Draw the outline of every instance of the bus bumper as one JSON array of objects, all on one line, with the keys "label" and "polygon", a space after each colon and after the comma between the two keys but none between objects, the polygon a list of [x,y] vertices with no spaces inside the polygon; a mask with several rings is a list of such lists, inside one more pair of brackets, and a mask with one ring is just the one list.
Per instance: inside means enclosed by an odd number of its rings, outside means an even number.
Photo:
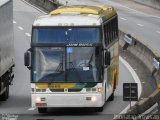
[{"label": "bus bumper", "polygon": [[45,107],[49,108],[52,107],[58,108],[63,107],[102,107],[104,105],[105,101],[103,96],[102,93],[91,93],[89,94],[32,94],[32,107],[38,107],[36,108]]}]

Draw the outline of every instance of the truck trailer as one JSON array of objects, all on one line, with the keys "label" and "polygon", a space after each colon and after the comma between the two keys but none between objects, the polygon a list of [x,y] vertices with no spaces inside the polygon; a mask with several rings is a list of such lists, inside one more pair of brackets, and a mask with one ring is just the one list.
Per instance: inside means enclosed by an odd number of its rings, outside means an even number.
[{"label": "truck trailer", "polygon": [[15,67],[14,60],[14,49],[13,32],[13,1],[11,0],[0,0],[0,100],[3,101],[7,100],[9,96],[9,85],[12,85],[14,76],[13,69],[14,65]]}]

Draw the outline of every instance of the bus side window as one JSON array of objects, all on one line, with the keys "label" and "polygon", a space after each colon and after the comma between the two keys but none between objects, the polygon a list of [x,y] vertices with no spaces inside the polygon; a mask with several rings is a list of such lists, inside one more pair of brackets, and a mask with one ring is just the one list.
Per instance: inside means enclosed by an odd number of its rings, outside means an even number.
[{"label": "bus side window", "polygon": [[107,31],[106,27],[107,27],[105,23],[104,28],[104,34],[105,38],[104,39],[106,47],[108,43],[107,42]]},{"label": "bus side window", "polygon": [[116,17],[113,22],[113,31],[114,39],[116,39]]},{"label": "bus side window", "polygon": [[105,39],[105,44],[108,45],[114,41],[118,36],[118,29],[117,31],[118,27],[117,18],[116,18],[112,20],[108,22],[108,23],[104,25]]},{"label": "bus side window", "polygon": [[116,31],[115,29],[116,33],[116,38],[118,38],[118,33],[119,35],[118,30],[119,32],[118,27],[118,17],[116,17],[116,24],[115,22],[116,26]]},{"label": "bus side window", "polygon": [[109,28],[108,34],[109,32],[108,37],[109,35],[109,45],[112,41],[112,27],[111,20],[108,25],[109,25],[108,29]]},{"label": "bus side window", "polygon": [[114,23],[113,25],[114,21],[115,20],[111,20],[111,42],[113,42],[114,38]]},{"label": "bus side window", "polygon": [[117,39],[118,35],[118,20],[117,22],[118,18],[117,17],[113,19],[107,24],[108,28],[107,26],[108,30],[107,35],[109,39],[107,40],[109,40],[109,44],[113,42],[113,41]]},{"label": "bus side window", "polygon": [[116,18],[114,18],[111,22],[112,29],[111,33],[112,31],[112,41],[111,39],[112,43],[116,38]]},{"label": "bus side window", "polygon": [[105,44],[106,46],[110,43],[109,42],[108,29],[108,24],[105,24],[104,27],[105,39]]}]

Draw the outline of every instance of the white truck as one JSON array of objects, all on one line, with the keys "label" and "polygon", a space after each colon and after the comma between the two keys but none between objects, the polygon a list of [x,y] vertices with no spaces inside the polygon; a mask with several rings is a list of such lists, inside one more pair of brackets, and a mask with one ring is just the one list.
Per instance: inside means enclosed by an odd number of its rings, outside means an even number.
[{"label": "white truck", "polygon": [[14,76],[13,72],[14,62],[14,49],[13,32],[13,1],[11,0],[0,0],[0,100],[3,101],[7,100],[9,96],[9,85],[11,85],[13,81]]}]

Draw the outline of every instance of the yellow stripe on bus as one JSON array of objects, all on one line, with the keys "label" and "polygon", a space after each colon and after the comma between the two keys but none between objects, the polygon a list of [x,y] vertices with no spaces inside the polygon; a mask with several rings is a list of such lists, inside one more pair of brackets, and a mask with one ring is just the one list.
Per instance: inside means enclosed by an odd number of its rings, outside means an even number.
[{"label": "yellow stripe on bus", "polygon": [[48,88],[48,83],[36,83],[36,85],[35,83],[36,87],[41,88]]},{"label": "yellow stripe on bus", "polygon": [[54,89],[59,88],[57,89],[62,88],[72,88],[77,84],[75,83],[50,83],[52,84],[46,83],[36,83],[36,87],[41,88],[56,88]]}]

